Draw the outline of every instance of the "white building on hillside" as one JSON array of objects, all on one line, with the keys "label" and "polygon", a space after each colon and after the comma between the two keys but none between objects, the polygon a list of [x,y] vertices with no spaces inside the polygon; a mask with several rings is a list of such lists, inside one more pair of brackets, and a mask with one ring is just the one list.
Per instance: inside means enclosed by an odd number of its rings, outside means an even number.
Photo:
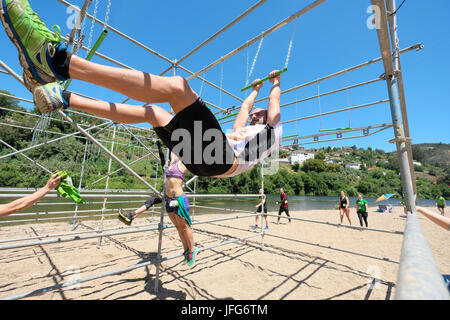
[{"label": "white building on hillside", "polygon": [[331,164],[340,164],[341,162],[340,158],[338,157],[332,157],[330,158],[326,158],[325,161],[326,163]]},{"label": "white building on hillside", "polygon": [[290,164],[292,165],[298,163],[301,165],[307,160],[310,159],[314,159],[315,154],[310,152],[298,150],[293,152],[290,155]]},{"label": "white building on hillside", "polygon": [[345,165],[345,168],[348,169],[352,169],[359,170],[361,168],[361,164],[359,163],[349,163]]}]

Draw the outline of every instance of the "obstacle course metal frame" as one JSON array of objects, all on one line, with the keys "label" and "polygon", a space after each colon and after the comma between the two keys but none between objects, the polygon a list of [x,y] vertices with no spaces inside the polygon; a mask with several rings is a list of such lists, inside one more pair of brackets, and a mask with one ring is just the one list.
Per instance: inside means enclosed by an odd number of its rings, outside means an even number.
[{"label": "obstacle course metal frame", "polygon": [[[408,212],[408,219],[405,231],[398,281],[397,299],[417,298],[422,299],[437,298],[448,299],[449,296],[435,263],[417,220],[414,201],[415,181],[411,167],[412,160],[410,152],[409,128],[407,121],[405,97],[400,62],[400,54],[414,49],[419,50],[423,48],[420,44],[399,51],[395,17],[390,14],[395,6],[395,0],[372,0],[372,4],[381,9],[379,29],[377,30],[382,57],[287,90],[282,92],[284,94],[334,77],[376,62],[382,61],[386,72],[383,79],[377,79],[287,104],[286,106],[383,80],[387,82],[389,98],[379,103],[390,102],[393,123],[385,125],[382,129],[394,127],[395,141],[400,161],[402,183],[406,194],[406,201]],[[199,76],[252,44],[282,27],[326,1],[317,0],[256,37],[195,73],[181,66],[182,62],[267,1],[261,0],[179,60],[172,61],[159,53],[87,13],[86,17],[103,26],[110,31],[124,38],[169,63],[170,67],[161,73],[161,76],[173,69],[175,74],[177,68],[191,74],[187,81],[197,78],[241,102],[240,98]],[[155,292],[158,292],[159,266],[161,262],[180,257],[182,254],[161,258],[161,245],[163,230],[169,228],[164,222],[164,210],[162,206],[160,221],[157,227],[144,228],[138,231],[121,231],[96,235],[89,235],[83,238],[89,238],[152,230],[159,230],[158,257],[156,261],[150,261],[118,270],[107,272],[80,280],[75,283],[69,282],[7,298],[5,299],[17,299],[55,289],[61,288],[115,274],[119,274],[152,264],[157,264],[157,273],[155,281]],[[60,110],[59,115],[76,129],[76,133],[63,136],[51,142],[59,141],[70,136],[75,136],[80,133],[94,144],[157,195],[163,195],[105,147],[87,131],[94,128],[85,129]],[[264,249],[264,229],[261,232],[250,236],[246,236],[200,249],[201,251],[261,235],[261,249]],[[124,68],[132,69],[124,64],[95,51],[95,55]],[[23,83],[21,78],[0,60],[0,66],[8,73]],[[346,139],[341,135],[351,130],[334,133],[338,138],[330,141]],[[31,148],[16,151],[7,157],[24,153]],[[208,102],[209,105],[227,114],[228,110],[223,109]],[[414,288],[425,287],[429,289],[413,293]],[[56,0],[66,6],[72,6],[68,1]],[[109,198],[120,197],[120,195],[104,195]],[[362,128],[365,136],[369,128]],[[314,135],[314,142],[318,142],[318,135]],[[217,220],[228,220],[238,218],[234,217]],[[186,185],[196,180],[194,176]],[[36,242],[31,245],[44,244],[43,242]],[[201,196],[193,194],[194,200]],[[417,269],[422,269],[421,273],[417,275]],[[265,181],[262,174],[262,188]],[[259,195],[247,195],[251,197],[259,197]],[[237,195],[224,195],[231,198]],[[419,251],[419,255],[410,253]],[[27,99],[15,98],[28,102]],[[258,102],[269,99],[265,98],[257,101]],[[297,119],[291,121],[300,121],[305,119]],[[82,45],[81,49],[89,50]],[[141,198],[146,195],[136,195]],[[243,217],[256,215],[248,214]],[[1,249],[8,249],[4,245]],[[46,236],[37,236],[41,239]],[[332,113],[342,112],[337,110]],[[207,195],[213,197],[218,195]],[[206,223],[211,221],[199,222]]]}]

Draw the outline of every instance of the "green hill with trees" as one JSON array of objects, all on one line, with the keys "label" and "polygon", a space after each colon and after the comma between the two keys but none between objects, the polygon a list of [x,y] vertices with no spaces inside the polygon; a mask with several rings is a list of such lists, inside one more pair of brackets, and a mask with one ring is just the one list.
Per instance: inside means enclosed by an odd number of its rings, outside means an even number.
[{"label": "green hill with trees", "polygon": [[[337,196],[342,189],[351,197],[361,193],[368,197],[376,197],[385,193],[402,193],[398,162],[396,153],[387,153],[382,150],[363,149],[354,146],[342,148],[328,148],[304,150],[315,154],[315,158],[308,160],[301,165],[286,162],[294,148],[284,147],[280,150],[280,168],[275,175],[266,175],[264,183],[266,193],[276,194],[282,186],[289,195]],[[101,189],[105,187],[106,179],[96,182],[107,174],[108,158],[94,146],[86,141],[83,136],[74,136],[24,153],[29,157],[52,171],[66,170],[72,178],[75,186],[79,184],[83,160],[86,163],[81,186],[91,189]],[[413,146],[414,159],[422,164],[415,166],[419,198],[426,199],[434,199],[438,193],[442,193],[446,199],[450,198],[449,186],[450,182],[450,144],[422,144]],[[0,96],[0,139],[19,150],[30,146],[33,136],[33,130],[41,115],[35,110],[28,112],[13,99]],[[158,189],[162,189],[162,171],[155,158],[151,156],[145,157],[148,152],[133,137],[122,132],[116,138],[114,153],[128,164],[140,175],[152,184],[156,183]],[[49,174],[19,155],[0,160],[0,187],[19,187],[38,188],[45,184]],[[197,185],[197,193],[257,193],[261,185],[260,166],[236,177],[226,179],[198,178]],[[71,126],[60,119],[58,115],[53,114],[46,133],[40,135],[36,143],[40,143],[59,137],[58,133],[70,133],[75,132]],[[144,185],[122,169],[111,176],[109,187],[113,189],[145,189]],[[91,133],[99,139],[107,148],[111,148],[112,128],[105,129],[95,129]],[[137,131],[133,133],[144,139],[147,147],[156,151],[154,134]],[[102,123],[97,119],[70,114],[74,120],[87,127]],[[0,156],[12,153],[11,149],[0,142]],[[345,169],[348,163],[360,163],[360,169]],[[112,161],[112,173],[121,167]],[[186,179],[193,177],[189,172]],[[139,161],[143,156],[145,160]]]}]

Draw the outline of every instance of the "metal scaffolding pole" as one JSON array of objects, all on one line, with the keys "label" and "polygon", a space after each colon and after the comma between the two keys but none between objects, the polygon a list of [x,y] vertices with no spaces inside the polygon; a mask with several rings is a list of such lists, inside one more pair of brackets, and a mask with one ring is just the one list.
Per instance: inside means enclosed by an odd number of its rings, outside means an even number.
[{"label": "metal scaffolding pole", "polygon": [[[9,215],[8,217],[18,217],[39,216],[61,215],[62,215],[74,213],[73,209],[69,211],[49,211],[37,212],[21,213],[17,213]],[[89,210],[80,210],[77,212],[81,213],[98,212],[100,211],[97,209],[91,209]],[[105,213],[107,211],[117,211],[120,209],[105,209]],[[132,208],[123,208],[126,210],[130,210],[134,208]],[[71,218],[69,217],[64,217],[67,218]],[[100,202],[101,204],[104,202]],[[15,221],[19,221],[21,220],[17,220]],[[12,221],[7,221],[10,222]]]},{"label": "metal scaffolding pole", "polygon": [[[89,230],[73,232],[57,234],[53,234],[39,235],[29,237],[19,238],[6,239],[0,240],[0,243],[6,243],[26,241],[30,240],[43,239],[47,239],[65,236],[71,236],[84,234],[88,234],[97,233],[98,231],[94,229],[93,230]],[[127,230],[136,229],[153,226],[155,224],[143,224],[141,225],[134,225],[131,227],[127,226],[111,228],[104,229],[104,231],[110,231]]]},{"label": "metal scaffolding pole", "polygon": [[[50,174],[53,172],[43,166],[41,164],[25,155],[23,153],[19,154],[34,164],[44,171]],[[13,147],[1,139],[0,138],[0,142],[6,146],[14,151],[19,151]]]},{"label": "metal scaffolding pole", "polygon": [[[352,71],[357,70],[362,68],[376,63],[382,61],[383,57],[378,57],[380,58],[373,59],[361,64],[348,68],[326,76],[308,82],[286,90],[281,92],[281,95],[295,91],[318,83],[344,74],[346,74]],[[400,54],[406,53],[414,50],[418,51],[424,49],[423,44],[420,43],[413,45],[404,49],[400,50]],[[255,101],[255,104],[269,99],[269,97],[266,97]]]},{"label": "metal scaffolding pole", "polygon": [[286,107],[291,105],[305,102],[311,100],[315,99],[329,95],[356,88],[366,85],[378,82],[384,80],[382,79],[379,78],[360,83],[331,91],[317,95],[287,103],[280,106],[280,108]]},{"label": "metal scaffolding pole", "polygon": [[225,55],[220,58],[206,67],[205,67],[193,75],[187,78],[187,82],[198,76],[204,73],[234,55],[250,46],[260,40],[260,39],[265,37],[277,30],[283,27],[296,19],[302,15],[308,12],[326,1],[327,0],[317,0],[304,8],[270,28],[262,33],[258,36],[244,43],[244,44]]},{"label": "metal scaffolding pole", "polygon": [[[163,235],[164,223],[165,204],[167,191],[166,188],[166,184],[167,178],[165,172],[168,167],[170,156],[170,149],[166,147],[166,153],[164,161],[161,157],[161,167],[163,170],[163,181],[162,202],[160,216],[160,221],[158,225],[159,232],[158,237],[158,244],[157,261],[161,260],[161,255]],[[156,264],[155,280],[154,287],[154,291],[158,294],[159,288],[159,278],[161,265],[158,261]],[[177,71],[176,65],[173,65],[173,75],[176,76],[176,69]],[[160,153],[162,153],[160,149]]]},{"label": "metal scaffolding pole", "polygon": [[[363,65],[368,65],[383,60],[387,85],[390,99],[382,102],[390,102],[394,131],[401,171],[403,190],[405,191],[408,216],[402,252],[402,261],[400,267],[397,293],[397,297],[401,299],[411,299],[412,293],[418,293],[414,298],[448,298],[448,291],[442,286],[443,282],[433,258],[419,225],[415,208],[414,195],[416,191],[414,177],[412,173],[409,131],[406,113],[406,108],[400,62],[397,47],[398,43],[397,38],[395,17],[386,16],[385,1],[387,1],[389,10],[395,8],[395,0],[371,0],[373,4],[382,9],[381,20],[381,27],[378,32],[382,58],[370,61]],[[18,298],[59,288],[68,287],[74,284],[83,282],[114,274],[118,274],[152,264],[156,264],[155,292],[158,292],[159,275],[161,262],[180,257],[181,254],[165,258],[161,257],[163,230],[168,227],[164,225],[164,206],[161,206],[161,213],[160,222],[155,230],[159,230],[158,255],[156,261],[148,261],[144,263],[80,280],[76,283],[68,282],[13,297]],[[228,25],[185,56],[179,61],[172,61],[88,14],[89,18],[128,40],[161,58],[172,65],[168,71],[173,68],[176,73],[177,66],[192,75],[189,80],[200,75],[216,65],[242,50],[242,46],[195,74],[177,64],[198,50],[247,14],[245,13]],[[141,177],[102,145],[86,131],[96,127],[85,130],[61,111],[57,112],[80,132],[53,140],[57,141],[81,133],[110,156],[109,162],[108,179],[110,175],[110,166],[113,159],[154,192],[165,197],[165,182],[162,195]],[[253,43],[266,36],[324,2],[326,0],[318,0],[265,32],[260,36],[253,39]],[[209,247],[201,248],[200,251],[262,235],[261,247],[264,251],[264,228],[261,233],[224,242]],[[394,67],[390,54],[388,21],[391,27],[390,31],[394,52]],[[12,71],[0,60],[0,65],[18,80],[23,83],[23,79]],[[194,193],[188,196],[197,198],[206,197],[220,197],[216,195],[198,195]],[[263,164],[261,164],[261,185],[264,190],[264,179]],[[316,81],[282,92],[287,93],[318,81]],[[267,0],[262,0],[248,10],[255,9]],[[71,5],[65,0],[56,0],[65,5]],[[224,90],[210,83],[218,89],[237,98]],[[346,111],[350,108],[334,111],[332,113]],[[108,192],[106,187],[104,194],[106,202]],[[256,195],[243,195],[240,197],[253,197]],[[24,150],[14,153],[23,155]],[[123,197],[123,195],[112,195],[111,197]],[[328,79],[340,73],[325,77]],[[147,195],[137,195],[137,197],[147,197]],[[86,197],[99,197],[91,194]],[[421,46],[412,49],[421,50]],[[349,68],[340,74],[348,72]],[[301,120],[297,119],[285,123]],[[249,45],[248,41],[244,48]],[[52,194],[48,197],[57,196]]]},{"label": "metal scaffolding pole", "polygon": [[442,275],[435,262],[435,260],[421,228],[416,212],[408,214],[403,242],[395,296],[396,300],[450,300],[450,296]]},{"label": "metal scaffolding pole", "polygon": [[[129,227],[104,229],[103,231],[116,231],[118,232],[102,233],[97,230],[93,230],[78,232],[72,232],[63,234],[38,236],[26,238],[2,240],[0,243],[23,241],[46,238],[49,240],[34,241],[22,243],[0,246],[0,250],[6,250],[15,249],[34,246],[76,241],[93,239],[101,237],[105,237],[152,231],[157,231],[161,228],[159,222],[157,227],[153,224]],[[254,212],[249,214],[241,215],[223,218],[218,218],[194,222],[193,225],[207,224],[211,223],[227,221],[252,217],[256,215]],[[163,225],[162,228],[167,229],[176,228],[173,224],[169,225]],[[245,213],[249,211],[237,210],[230,210],[233,212],[238,212]],[[84,236],[76,236],[82,234],[89,234],[94,232],[95,234]],[[48,238],[59,237],[56,239],[48,239]],[[61,236],[69,236],[66,238],[61,238]],[[143,228],[145,229],[133,230],[138,228]],[[87,211],[95,211],[93,210],[84,210]],[[57,220],[61,218],[53,218]],[[204,208],[211,208],[209,207],[201,207]],[[35,221],[31,219],[28,221]]]},{"label": "metal scaffolding pole", "polygon": [[[87,11],[92,1],[93,0],[85,0],[85,1],[81,10],[77,18],[74,26],[70,34],[66,44],[68,46],[72,45],[74,42],[76,34],[80,32],[81,30],[81,26],[84,19]],[[74,46],[74,54],[77,51],[81,42],[81,39],[78,39],[78,43]]]},{"label": "metal scaffolding pole", "polygon": [[[0,92],[0,96],[6,97],[12,99],[24,102],[31,103],[33,104],[33,101],[28,99],[18,97],[6,94],[7,93]],[[0,109],[8,111],[10,111],[24,114],[28,114],[27,113],[22,111],[10,109],[4,108],[3,107]],[[32,116],[36,116],[40,117],[41,116],[35,115]],[[6,73],[6,74],[10,75],[7,73]]]},{"label": "metal scaffolding pole", "polygon": [[[109,159],[107,173],[107,177],[105,187],[105,195],[101,212],[101,216],[100,227],[99,232],[101,233],[103,231],[104,225],[103,227],[104,221],[104,214],[106,209],[107,197],[109,186],[111,171],[112,162],[112,158],[110,157]],[[114,125],[113,135],[112,140],[110,153],[111,152],[112,155],[114,152],[114,148],[116,136],[117,125]],[[100,248],[102,243],[102,237],[100,237],[96,248]]]},{"label": "metal scaffolding pole", "polygon": [[24,85],[24,82],[22,77],[20,76],[15,72],[7,65],[1,60],[0,61],[0,67],[2,67],[8,74],[12,76],[18,81]]},{"label": "metal scaffolding pole", "polygon": [[75,122],[63,112],[60,110],[57,112],[61,115],[60,116],[67,120],[72,126],[78,130],[92,142],[95,144],[104,152],[110,157],[117,162],[136,178],[157,195],[161,195],[159,191],[157,190],[150,184],[144,179],[141,177],[125,163],[113,154],[94,138],[86,131],[83,129]]},{"label": "metal scaffolding pole", "polygon": [[[83,157],[82,165],[79,183],[78,190],[80,190],[82,186],[82,182],[84,174],[86,162],[87,154],[87,150],[89,142],[87,139],[85,142],[85,147]],[[72,226],[72,231],[75,230],[77,222],[77,212],[79,207],[79,203],[76,203]]]},{"label": "metal scaffolding pole", "polygon": [[413,159],[413,155],[411,146],[409,124],[406,103],[403,76],[401,65],[401,60],[399,46],[399,42],[397,30],[398,29],[397,22],[397,18],[396,14],[393,14],[396,7],[396,0],[387,0],[387,8],[390,13],[388,16],[388,20],[391,33],[391,38],[392,46],[394,49],[393,61],[394,63],[394,71],[397,76],[397,82],[399,94],[403,124],[405,136],[407,138],[406,145],[407,150],[410,169],[410,173],[413,179],[412,180],[413,184],[414,194],[417,194],[416,177],[414,168]]},{"label": "metal scaffolding pole", "polygon": [[361,131],[367,132],[371,129],[377,129],[382,128],[384,129],[392,127],[392,123],[388,123],[390,124],[385,124],[375,125],[357,128],[351,129],[337,130],[332,132],[328,132],[304,136],[300,136],[291,138],[283,139],[282,142],[286,142],[295,140],[299,140],[311,138],[315,138],[315,139],[323,136],[336,135],[340,135],[344,133],[348,133],[352,132]]},{"label": "metal scaffolding pole", "polygon": [[[86,185],[85,189],[89,189],[92,186],[106,179],[108,177],[106,176],[103,177],[91,183],[87,186]],[[139,158],[132,161],[128,164],[130,166],[146,158],[152,154],[150,153],[147,154]],[[112,172],[111,172],[110,176],[111,176],[123,170],[125,168],[121,167],[120,168]],[[155,190],[156,188],[156,183],[155,185]]]},{"label": "metal scaffolding pole", "polygon": [[[89,14],[85,15],[90,19],[103,26],[122,37],[146,50],[171,64],[171,66],[159,75],[162,76],[176,66],[192,75],[195,74],[179,64],[197,51],[216,38],[232,26],[255,10],[268,0],[260,0],[260,1],[247,10],[242,14],[224,27],[197,47],[183,57],[179,60],[172,61],[164,56],[114,28],[108,25]],[[205,82],[208,84],[230,96],[242,102],[242,99],[221,88],[197,75],[193,76]],[[99,53],[95,54],[108,61],[128,69],[134,69],[126,65],[104,55]],[[69,2],[62,0],[56,0],[66,6],[73,6]],[[226,111],[224,109],[211,105],[214,107],[222,111]],[[83,46],[82,49],[88,51],[90,49]]]},{"label": "metal scaffolding pole", "polygon": [[[67,288],[75,285],[105,277],[109,276],[122,274],[133,270],[154,264],[160,264],[165,261],[167,261],[181,257],[184,254],[180,253],[181,254],[177,254],[163,258],[154,260],[150,260],[142,263],[119,269],[84,278],[66,282],[52,286],[23,293],[8,297],[2,298],[2,300],[15,300],[38,294],[40,294],[58,289]],[[222,242],[217,244],[206,247],[200,248],[198,252],[203,251],[210,250],[214,248],[226,245],[245,240],[259,236],[259,233],[254,235],[246,236],[239,238]]]},{"label": "metal scaffolding pole", "polygon": [[[111,26],[87,13],[86,16],[87,17],[92,20],[101,25],[105,28],[120,36],[129,41],[149,52],[157,56],[167,62],[173,65],[173,61],[165,57],[157,52],[134,39],[127,35],[112,27]],[[70,3],[64,0],[56,0],[59,2],[64,5],[68,7],[72,7],[74,6]]]},{"label": "metal scaffolding pole", "polygon": [[[361,227],[356,226],[339,224],[325,221],[314,220],[302,218],[291,217],[274,215],[275,214],[268,214],[268,216],[284,219],[288,219],[305,222],[313,223],[318,224],[322,224],[336,227],[341,228],[346,228],[356,230],[360,231]],[[369,231],[384,233],[393,234],[403,235],[405,233],[401,231],[400,231],[373,228],[364,228],[364,230]]]},{"label": "metal scaffolding pole", "polygon": [[145,149],[156,159],[158,160],[158,156],[150,149],[140,140],[138,136],[137,136],[129,129],[124,125],[122,123],[121,125],[129,134],[130,132],[130,136],[136,139],[143,147]]},{"label": "metal scaffolding pole", "polygon": [[[181,58],[176,61],[178,65],[189,57],[196,52],[202,48],[230,28],[238,22],[247,16],[252,12],[265,3],[268,0],[261,0],[248,9],[243,13],[241,15],[234,19],[224,27],[192,50]],[[170,68],[165,70],[162,74],[164,74],[168,72],[172,67]]]},{"label": "metal scaffolding pole", "polygon": [[409,163],[406,144],[409,139],[405,136],[404,129],[402,122],[401,111],[396,75],[391,52],[390,34],[387,19],[385,0],[372,0],[372,4],[377,8],[380,14],[376,15],[377,23],[377,33],[385,71],[385,77],[390,98],[391,114],[393,122],[395,139],[393,140],[396,144],[403,190],[405,195],[406,208],[408,212],[397,284],[396,299],[450,299],[449,291],[446,287],[442,276],[437,267],[432,254],[418,222],[412,178]]},{"label": "metal scaffolding pole", "polygon": [[388,125],[388,126],[382,128],[374,132],[365,134],[359,136],[343,137],[334,139],[322,140],[318,140],[311,142],[299,143],[293,144],[290,146],[299,146],[313,144],[329,142],[340,141],[352,139],[365,138],[373,135],[388,129],[392,127],[392,125]]},{"label": "metal scaffolding pole", "polygon": [[[265,212],[264,207],[268,204],[264,203],[261,208],[261,250],[264,251],[264,233],[265,235],[264,228],[264,216]],[[262,161],[261,164],[261,188],[263,193],[261,196],[261,201],[264,201],[264,192],[265,194],[264,187],[264,161]],[[266,227],[268,227],[267,224]]]},{"label": "metal scaffolding pole", "polygon": [[314,118],[333,114],[362,108],[373,106],[389,102],[389,99],[384,99],[386,100],[382,100],[351,107],[336,110],[328,112],[313,115],[300,118],[282,122],[282,124],[287,124],[289,123],[301,121]]}]

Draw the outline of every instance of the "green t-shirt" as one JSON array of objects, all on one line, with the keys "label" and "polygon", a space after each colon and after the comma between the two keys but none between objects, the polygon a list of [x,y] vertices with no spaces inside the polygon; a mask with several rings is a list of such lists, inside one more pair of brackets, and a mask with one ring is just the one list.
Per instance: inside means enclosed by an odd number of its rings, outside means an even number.
[{"label": "green t-shirt", "polygon": [[436,200],[439,206],[443,206],[445,205],[445,201],[446,201],[444,197],[441,196],[441,197],[436,198]]},{"label": "green t-shirt", "polygon": [[356,210],[360,213],[365,213],[366,211],[366,207],[367,201],[364,199],[360,200],[357,200],[356,202],[358,209]]}]

